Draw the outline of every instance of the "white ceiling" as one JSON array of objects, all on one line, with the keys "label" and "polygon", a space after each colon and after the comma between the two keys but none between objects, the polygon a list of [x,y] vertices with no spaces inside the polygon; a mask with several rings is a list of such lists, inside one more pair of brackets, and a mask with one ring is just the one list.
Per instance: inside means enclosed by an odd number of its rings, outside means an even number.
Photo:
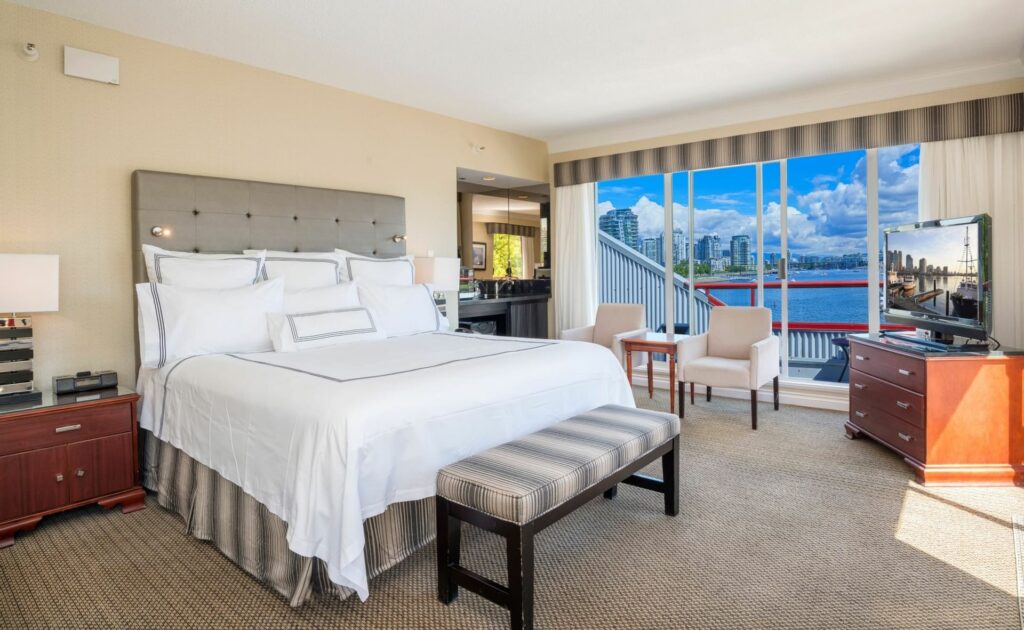
[{"label": "white ceiling", "polygon": [[1014,77],[1024,76],[1024,0],[859,0],[841,3],[818,0],[489,0],[19,0],[24,4],[155,40],[545,140],[553,152],[821,109]]}]

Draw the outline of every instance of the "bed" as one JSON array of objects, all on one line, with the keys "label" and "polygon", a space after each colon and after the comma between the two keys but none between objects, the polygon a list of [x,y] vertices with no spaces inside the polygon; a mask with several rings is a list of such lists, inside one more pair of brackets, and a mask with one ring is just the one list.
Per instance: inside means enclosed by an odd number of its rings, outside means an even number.
[{"label": "bed", "polygon": [[[156,493],[160,505],[183,516],[189,534],[211,542],[239,566],[298,605],[319,593],[368,598],[371,580],[432,539],[434,478],[440,467],[602,404],[634,404],[622,370],[608,350],[593,344],[493,337],[437,332],[289,353],[234,353],[194,356],[139,372],[140,424],[145,433],[144,484]],[[398,197],[142,171],[133,175],[133,200],[137,251],[143,243],[209,252],[237,252],[253,246],[311,252],[337,246],[371,255],[404,254],[404,204]],[[135,267],[136,282],[146,281],[140,254]],[[176,240],[170,243],[154,235],[157,225]]]}]

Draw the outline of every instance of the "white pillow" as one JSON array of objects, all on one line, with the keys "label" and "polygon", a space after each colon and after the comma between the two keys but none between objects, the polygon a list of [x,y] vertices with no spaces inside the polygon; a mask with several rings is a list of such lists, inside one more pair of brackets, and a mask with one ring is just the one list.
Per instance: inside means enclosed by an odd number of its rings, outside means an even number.
[{"label": "white pillow", "polygon": [[344,250],[336,249],[335,251],[343,260],[343,278],[368,284],[409,286],[415,284],[415,269],[412,256],[404,256],[392,258],[380,258],[358,255]]},{"label": "white pillow", "polygon": [[373,312],[389,338],[427,332],[449,330],[448,320],[437,310],[430,287],[425,284],[406,286],[384,286],[359,282],[358,287],[361,303]]},{"label": "white pillow", "polygon": [[[282,276],[285,280],[285,290],[289,292],[338,284],[341,280],[342,258],[333,252],[297,252],[267,251],[262,274],[263,279],[273,279]],[[245,255],[258,254],[258,250],[244,250]]]},{"label": "white pillow", "polygon": [[258,251],[251,254],[198,254],[165,250],[151,245],[142,245],[149,282],[192,288],[215,289],[235,288],[254,284],[260,278],[265,250]]},{"label": "white pillow", "polygon": [[350,308],[317,312],[288,314],[274,313],[267,315],[267,322],[274,349],[278,352],[289,352],[368,340],[385,338],[384,331],[378,327],[370,310],[364,307]]},{"label": "white pillow", "polygon": [[156,283],[136,284],[139,312],[139,343],[143,367],[161,367],[174,360],[195,355],[231,352],[253,352],[270,351],[273,347],[267,328],[267,313],[281,313],[284,301],[284,281],[278,279],[241,288],[217,290],[188,288]]},{"label": "white pillow", "polygon": [[299,291],[287,291],[284,296],[284,312],[289,314],[296,313],[308,313],[324,311],[330,311],[360,306],[358,292],[355,284],[346,282],[336,285]]}]

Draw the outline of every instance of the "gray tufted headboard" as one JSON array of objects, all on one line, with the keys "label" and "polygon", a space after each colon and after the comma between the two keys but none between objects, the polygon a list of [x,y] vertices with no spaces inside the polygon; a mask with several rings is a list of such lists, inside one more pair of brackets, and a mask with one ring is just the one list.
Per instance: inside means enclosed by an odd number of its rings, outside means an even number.
[{"label": "gray tufted headboard", "polygon": [[[145,282],[147,278],[140,247],[145,243],[171,250],[216,253],[235,253],[247,248],[288,251],[330,251],[337,247],[356,253],[395,257],[406,253],[405,241],[395,242],[394,236],[405,236],[405,199],[396,196],[241,180],[138,170],[132,174],[133,272],[134,282]],[[169,229],[171,235],[158,237],[151,233],[153,226]]]}]

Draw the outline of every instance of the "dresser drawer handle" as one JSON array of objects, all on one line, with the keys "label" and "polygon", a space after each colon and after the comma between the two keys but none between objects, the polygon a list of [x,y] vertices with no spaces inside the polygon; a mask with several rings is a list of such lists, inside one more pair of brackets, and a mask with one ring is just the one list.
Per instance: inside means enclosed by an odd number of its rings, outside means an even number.
[{"label": "dresser drawer handle", "polygon": [[912,436],[905,434],[901,432],[898,432],[898,437],[903,440],[907,442],[909,442],[913,440]]},{"label": "dresser drawer handle", "polygon": [[859,390],[863,390],[866,389],[866,385],[861,383],[856,383],[855,382],[854,387]]},{"label": "dresser drawer handle", "polygon": [[76,424],[72,425],[68,425],[55,428],[55,433],[63,433],[77,431],[81,429],[81,424]]},{"label": "dresser drawer handle", "polygon": [[913,372],[902,368],[898,368],[898,373],[903,376],[909,376],[913,374]]},{"label": "dresser drawer handle", "polygon": [[63,474],[56,474],[55,479],[56,477],[56,482],[60,483],[61,482],[65,479],[64,478]]},{"label": "dresser drawer handle", "polygon": [[855,355],[856,360],[860,361],[864,361],[868,360],[865,356],[861,355]]},{"label": "dresser drawer handle", "polygon": [[857,417],[861,418],[865,418],[867,414],[866,412],[860,411],[859,410],[854,412]]},{"label": "dresser drawer handle", "polygon": [[902,409],[907,410],[911,407],[910,403],[905,402],[901,401],[896,401],[895,405]]}]

